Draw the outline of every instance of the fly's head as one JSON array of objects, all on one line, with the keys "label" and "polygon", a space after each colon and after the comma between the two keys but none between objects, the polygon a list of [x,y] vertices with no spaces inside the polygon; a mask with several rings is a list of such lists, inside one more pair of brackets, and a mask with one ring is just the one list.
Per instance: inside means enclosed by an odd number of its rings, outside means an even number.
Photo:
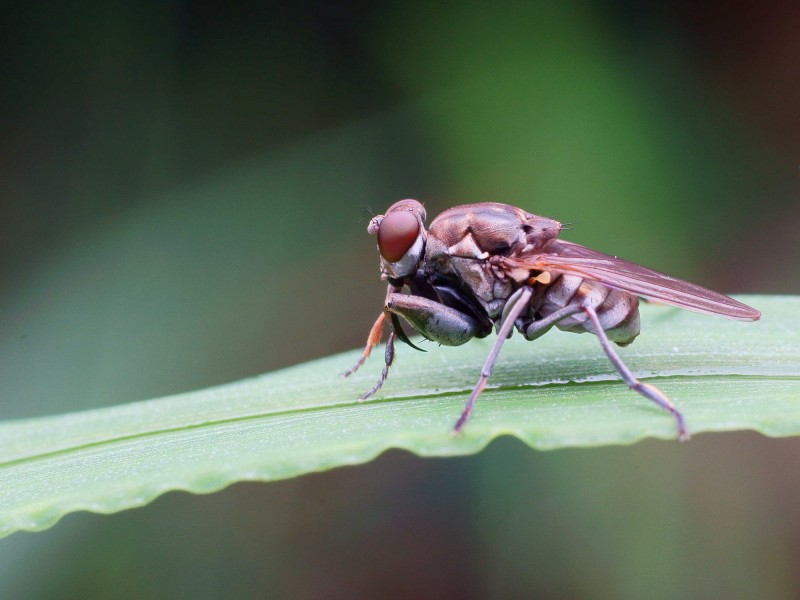
[{"label": "fly's head", "polygon": [[377,237],[377,244],[381,259],[381,278],[396,284],[415,274],[424,254],[427,235],[424,224],[426,213],[422,203],[412,199],[405,199],[394,203],[384,214],[373,217],[368,226],[368,232]]}]

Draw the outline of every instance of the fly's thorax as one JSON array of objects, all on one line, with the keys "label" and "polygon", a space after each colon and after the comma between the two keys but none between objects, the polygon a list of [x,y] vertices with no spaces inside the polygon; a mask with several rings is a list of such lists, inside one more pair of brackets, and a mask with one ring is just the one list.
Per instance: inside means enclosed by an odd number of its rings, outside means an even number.
[{"label": "fly's thorax", "polygon": [[536,251],[558,236],[562,225],[558,221],[530,213],[520,208],[495,202],[487,202],[453,207],[443,212],[431,222],[430,232],[447,246],[453,255],[463,255],[467,252],[485,255],[505,255],[524,249]]},{"label": "fly's thorax", "polygon": [[426,274],[433,278],[440,277],[459,282],[461,288],[472,295],[478,300],[490,318],[494,320],[499,317],[506,302],[516,287],[513,280],[498,275],[498,271],[487,260],[448,255],[447,251],[436,253],[439,249],[434,238],[429,236],[429,242],[424,261]]},{"label": "fly's thorax", "polygon": [[423,269],[431,276],[437,275],[457,280],[479,300],[492,320],[499,317],[508,298],[529,276],[528,269],[521,269],[519,274],[509,272],[508,266],[497,262],[504,257],[516,256],[540,250],[557,236],[562,226],[557,221],[531,214],[519,208],[499,203],[479,203],[454,207],[443,212],[432,221],[427,238]]}]

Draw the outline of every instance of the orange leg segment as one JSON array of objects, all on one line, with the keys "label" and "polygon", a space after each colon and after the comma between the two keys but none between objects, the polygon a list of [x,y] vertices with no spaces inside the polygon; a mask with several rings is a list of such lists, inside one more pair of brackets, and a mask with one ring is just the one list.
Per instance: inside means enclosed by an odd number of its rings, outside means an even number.
[{"label": "orange leg segment", "polygon": [[382,336],[382,329],[386,317],[386,313],[382,312],[373,325],[370,331],[367,342],[358,361],[349,369],[341,374],[344,377],[348,377],[362,366],[370,354],[373,347],[379,343]]}]

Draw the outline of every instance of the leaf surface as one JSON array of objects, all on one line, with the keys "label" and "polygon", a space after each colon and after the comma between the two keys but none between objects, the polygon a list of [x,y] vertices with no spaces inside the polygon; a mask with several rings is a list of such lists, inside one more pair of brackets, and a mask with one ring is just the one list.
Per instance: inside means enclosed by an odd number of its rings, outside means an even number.
[{"label": "leaf surface", "polygon": [[[359,351],[337,355],[243,381],[191,393],[89,411],[0,423],[0,537],[21,529],[41,531],[71,511],[84,510],[107,513],[143,505],[171,489],[206,494],[242,480],[270,481],[367,461],[390,448],[402,448],[424,457],[474,454],[499,435],[514,435],[534,449],[633,443],[646,437],[675,438],[674,422],[670,416],[626,388],[607,361],[594,336],[553,332],[532,344],[515,335],[503,348],[493,375],[461,437],[451,435],[451,429],[476,378],[494,337],[474,341],[458,348],[438,348],[430,343],[424,355],[402,346],[388,382],[374,400],[357,404],[355,397],[373,384],[381,368],[382,353],[377,351],[355,376],[343,380],[336,375],[354,363]],[[642,306],[642,336],[618,352],[637,376],[657,384],[684,413],[690,433],[751,429],[772,437],[800,434],[800,297],[750,296],[742,300],[763,311],[761,322],[741,323],[660,306]]]}]

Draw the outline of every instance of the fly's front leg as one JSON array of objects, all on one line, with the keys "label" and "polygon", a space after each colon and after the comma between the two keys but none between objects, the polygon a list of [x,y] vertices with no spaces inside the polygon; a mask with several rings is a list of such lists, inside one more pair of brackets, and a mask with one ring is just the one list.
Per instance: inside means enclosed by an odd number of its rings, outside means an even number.
[{"label": "fly's front leg", "polygon": [[371,328],[368,339],[360,357],[353,366],[341,374],[342,377],[348,377],[362,366],[370,354],[373,347],[379,343],[382,335],[382,331],[386,316],[386,305],[391,295],[400,291],[400,289],[388,284],[386,298],[384,304],[384,310],[376,320]]},{"label": "fly's front leg", "polygon": [[366,400],[376,393],[382,386],[388,376],[389,369],[393,363],[394,355],[394,344],[395,334],[393,330],[389,335],[385,350],[385,364],[379,379],[372,388],[358,397],[358,401],[362,402]]},{"label": "fly's front leg", "polygon": [[673,415],[676,423],[679,441],[687,441],[690,437],[685,426],[683,415],[657,387],[639,381],[622,361],[615,351],[603,329],[595,309],[585,305],[582,310],[587,314],[592,323],[594,330],[607,356],[619,373],[628,387],[652,401]]},{"label": "fly's front leg", "polygon": [[[372,346],[377,343],[382,325],[387,314],[400,316],[407,320],[417,331],[430,340],[446,345],[460,345],[475,336],[479,328],[478,322],[472,317],[450,307],[421,296],[402,294],[395,288],[390,288],[383,315],[375,324],[361,359],[350,372],[356,369],[366,358]],[[404,339],[404,334],[393,330],[387,341],[385,356],[385,365],[378,381],[372,388],[359,397],[359,401],[364,401],[376,393],[385,381],[394,358],[394,343],[396,336]]]},{"label": "fly's front leg", "polygon": [[370,331],[365,347],[356,363],[350,368],[342,373],[341,374],[342,377],[348,377],[362,366],[370,354],[374,346],[378,344],[382,335],[382,330],[386,315],[383,311],[373,325]]},{"label": "fly's front leg", "polygon": [[428,339],[447,346],[457,346],[465,343],[474,337],[479,332],[479,323],[474,317],[455,309],[425,297],[405,294],[391,294],[387,301],[386,310],[402,317],[406,320],[421,334]]}]

